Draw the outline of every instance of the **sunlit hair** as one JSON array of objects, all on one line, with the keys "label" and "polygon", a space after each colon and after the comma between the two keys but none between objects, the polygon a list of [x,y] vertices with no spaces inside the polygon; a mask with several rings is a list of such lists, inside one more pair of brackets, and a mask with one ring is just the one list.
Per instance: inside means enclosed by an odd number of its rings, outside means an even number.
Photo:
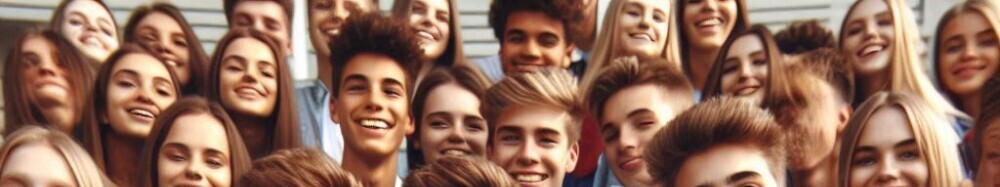
[{"label": "sunlit hair", "polygon": [[[768,169],[778,182],[779,186],[784,186],[786,170],[786,151],[781,127],[777,125],[769,112],[746,100],[723,96],[707,100],[680,114],[663,128],[658,131],[645,150],[644,157],[647,163],[647,170],[657,183],[666,186],[674,186],[682,166],[693,155],[705,152],[717,146],[730,144],[749,145],[762,152],[768,165]],[[735,158],[740,155],[730,155]]]},{"label": "sunlit hair", "polygon": [[986,134],[986,129],[995,124],[1000,124],[997,120],[1000,120],[1000,74],[995,74],[983,87],[981,110],[981,114],[977,118],[971,132],[973,133],[973,153],[977,167],[980,160],[984,158],[980,158],[983,152],[984,142]]},{"label": "sunlit hair", "polygon": [[[943,14],[936,30],[935,35],[937,39],[934,44],[932,49],[935,57],[933,60],[933,74],[941,85],[941,91],[952,103],[960,108],[966,107],[968,106],[963,106],[963,98],[950,91],[941,79],[943,70],[941,66],[943,55],[941,55],[945,50],[943,45],[946,38],[940,38],[947,24],[957,19],[960,14],[968,12],[975,13],[982,16],[987,22],[992,31],[992,35],[997,38],[1000,38],[1000,24],[1000,19],[998,19],[998,14],[987,1],[974,0],[968,1],[960,2]],[[985,86],[980,89],[986,89]],[[996,53],[1000,53],[1000,51],[996,51]]]},{"label": "sunlit hair", "polygon": [[573,26],[584,19],[580,8],[582,3],[578,0],[492,0],[489,8],[488,19],[488,23],[492,30],[495,38],[499,41],[503,41],[508,20],[511,15],[516,12],[539,12],[553,19],[561,21],[564,32],[564,36],[563,41],[567,44],[573,44],[572,38],[576,38],[576,34],[580,32],[575,30]]},{"label": "sunlit hair", "polygon": [[430,187],[449,186],[472,187],[510,187],[519,186],[515,182],[504,169],[480,157],[461,157],[449,156],[437,160],[423,168],[416,170],[410,172],[403,182],[403,187]]},{"label": "sunlit hair", "polygon": [[286,22],[287,28],[290,32],[292,25],[292,21],[294,13],[293,2],[292,0],[223,0],[223,7],[226,18],[228,24],[232,25],[235,24],[234,18],[235,10],[236,6],[241,2],[250,1],[254,1],[273,2],[279,4],[284,11],[284,14],[287,18]]},{"label": "sunlit hair", "polygon": [[818,19],[809,19],[811,20],[797,21],[793,21],[784,29],[775,33],[774,38],[775,42],[782,53],[789,54],[800,54],[823,48],[836,48],[837,46],[836,39],[830,29],[823,26],[823,25]]},{"label": "sunlit hair", "polygon": [[[114,133],[109,124],[106,123],[104,119],[107,115],[107,98],[109,86],[113,84],[111,81],[113,70],[122,60],[126,56],[133,54],[152,55],[143,48],[135,44],[126,43],[108,57],[107,61],[102,64],[97,74],[97,79],[92,90],[93,93],[84,108],[84,113],[82,117],[81,124],[78,125],[82,132],[80,136],[81,143],[86,150],[90,153],[99,167],[105,170],[105,152],[103,140],[106,133]],[[178,98],[181,91],[179,81],[174,71],[164,62],[157,60],[156,62],[164,67],[168,73],[173,87],[173,97]]]},{"label": "sunlit hair", "polygon": [[[421,126],[423,122],[424,111],[427,105],[426,101],[431,91],[438,87],[450,84],[454,84],[476,96],[479,101],[481,106],[483,97],[490,84],[489,80],[480,72],[476,68],[469,65],[460,64],[450,68],[437,68],[432,70],[424,79],[417,88],[410,110],[412,112],[415,126],[413,134],[407,138],[407,152],[408,164],[410,169],[418,169],[426,162],[420,149],[416,148],[413,140],[418,140],[421,136]],[[487,129],[491,129],[491,124],[487,124]]]},{"label": "sunlit hair", "polygon": [[161,13],[168,16],[178,23],[184,35],[186,47],[189,55],[188,63],[189,73],[188,83],[181,88],[185,95],[201,94],[201,90],[206,78],[209,64],[209,59],[201,43],[190,25],[177,7],[168,2],[155,2],[155,3],[137,7],[133,12],[125,26],[123,34],[125,41],[139,44],[154,54],[162,53],[165,49],[159,43],[159,41],[144,41],[142,36],[137,35],[137,28],[142,20],[152,13]]},{"label": "sunlit hair", "polygon": [[295,148],[291,149],[279,150],[268,156],[254,161],[252,170],[241,177],[233,179],[239,181],[239,183],[234,183],[234,186],[257,187],[274,186],[314,186],[361,187],[361,183],[350,173],[342,168],[328,156],[321,151],[310,148]]},{"label": "sunlit hair", "polygon": [[402,69],[405,77],[404,84],[406,91],[406,98],[410,99],[415,88],[414,84],[416,77],[415,67],[419,65],[424,55],[416,35],[404,21],[383,17],[377,13],[361,13],[363,14],[351,15],[341,29],[341,34],[331,39],[329,46],[331,53],[330,62],[333,68],[330,92],[335,100],[338,96],[344,69],[350,60],[361,54],[376,54],[386,56]]},{"label": "sunlit hair", "polygon": [[[568,138],[571,145],[579,140],[582,123],[585,112],[582,102],[577,93],[577,82],[569,72],[565,70],[552,68],[545,68],[534,72],[514,74],[507,76],[487,90],[481,109],[483,115],[489,124],[496,124],[501,113],[510,107],[517,106],[547,106],[557,108],[565,111],[569,114],[569,118],[566,122],[565,126]],[[496,129],[493,125],[490,130],[490,134],[495,133]],[[493,139],[489,139],[490,145]]]},{"label": "sunlit hair", "polygon": [[584,101],[590,112],[594,114],[598,121],[602,120],[604,111],[604,107],[612,96],[618,92],[629,87],[647,84],[656,85],[663,94],[670,95],[664,100],[669,100],[670,106],[674,111],[682,111],[694,105],[694,89],[685,75],[676,66],[658,62],[666,59],[640,60],[633,56],[631,57],[623,57],[615,59],[608,67],[594,75],[597,77],[591,86],[589,90],[584,91]]},{"label": "sunlit hair", "polygon": [[[679,36],[677,40],[679,48],[678,53],[680,57],[682,68],[687,74],[691,74],[690,55],[690,45],[687,38],[688,34],[683,30],[684,24],[683,16],[675,16],[676,21],[674,25],[681,28],[678,29]],[[736,21],[733,28],[730,32],[730,35],[742,32],[742,31],[750,26],[749,14],[746,1],[744,0],[734,0],[737,5],[736,16],[736,20],[729,20],[732,21]],[[677,0],[673,7],[677,8],[671,14],[683,15],[685,11],[687,1],[681,0]]]},{"label": "sunlit hair", "polygon": [[[774,84],[780,84],[777,82],[785,80],[776,78],[770,75],[782,74],[785,66],[782,55],[779,50],[769,29],[763,25],[754,25],[741,32],[735,32],[729,36],[724,44],[723,44],[706,80],[704,87],[704,95],[703,100],[720,95],[724,95],[722,86],[723,66],[728,56],[729,50],[733,47],[733,43],[738,39],[745,36],[753,36],[760,40],[762,44],[762,49],[765,55],[768,71],[768,75],[764,83],[765,96],[770,91]],[[769,100],[765,97],[764,101]]]},{"label": "sunlit hair", "polygon": [[[618,40],[624,31],[619,30],[618,24],[620,16],[626,14],[625,9],[628,0],[617,0],[611,1],[602,23],[603,27],[601,27],[595,42],[594,48],[591,52],[582,82],[585,87],[590,84],[599,72],[612,64],[611,62],[618,58],[626,56],[637,55],[635,54],[622,54],[622,51],[625,46],[620,46],[622,42]],[[666,39],[658,42],[667,42],[658,57],[667,59],[663,61],[655,61],[658,63],[665,63],[680,68],[681,60],[679,56],[678,32],[675,16],[674,7],[670,6],[672,8],[667,10],[667,20],[668,28]],[[651,57],[642,57],[646,59]]]},{"label": "sunlit hair", "polygon": [[[35,125],[23,125],[24,127],[17,130],[7,136],[0,151],[0,170],[4,170],[10,155],[20,146],[30,144],[44,144],[50,147],[60,154],[64,159],[76,183],[75,186],[86,187],[92,187],[115,186],[104,174],[94,161],[83,148],[78,145],[76,141],[58,130],[49,128],[45,128]],[[48,168],[36,168],[42,170],[48,170]]]},{"label": "sunlit hair", "polygon": [[[884,0],[888,7],[888,11],[892,16],[894,39],[891,44],[893,48],[890,54],[892,58],[886,68],[889,75],[885,75],[887,79],[886,86],[880,91],[903,92],[912,93],[930,105],[932,110],[938,115],[947,115],[962,118],[968,118],[967,115],[957,109],[937,91],[930,79],[926,74],[922,59],[920,55],[923,46],[912,11],[904,0]],[[867,97],[865,87],[859,85],[866,81],[862,76],[856,75],[855,82],[859,84],[854,103],[859,103]],[[859,0],[854,3],[849,10],[841,29],[839,40],[840,48],[843,49],[843,44],[846,34],[843,30],[848,23],[847,19],[863,0]]]},{"label": "sunlit hair", "polygon": [[839,156],[838,171],[840,186],[848,186],[846,181],[850,181],[854,153],[861,135],[872,115],[879,110],[895,107],[900,109],[905,113],[907,121],[920,152],[920,156],[926,161],[927,167],[929,186],[958,186],[963,177],[958,148],[958,138],[949,127],[946,119],[934,114],[934,110],[916,96],[900,92],[879,92],[865,101],[850,119],[841,139],[841,152]]},{"label": "sunlit hair", "polygon": [[[208,73],[205,96],[212,101],[222,102],[222,94],[220,78],[223,70],[223,62],[226,52],[232,43],[238,39],[247,38],[255,40],[265,44],[273,55],[277,73],[276,78],[277,88],[277,96],[272,113],[267,117],[266,122],[273,125],[268,126],[272,142],[261,145],[269,148],[269,152],[276,150],[299,147],[302,145],[300,135],[300,129],[297,110],[296,106],[295,93],[291,72],[285,60],[283,50],[274,38],[259,31],[246,29],[231,29],[219,42],[214,53],[211,66]],[[240,114],[230,109],[226,109],[229,114]]]},{"label": "sunlit hair", "polygon": [[[430,62],[439,67],[450,67],[454,65],[464,63],[463,40],[461,33],[462,29],[459,21],[460,15],[458,7],[458,0],[445,0],[448,2],[450,10],[448,26],[450,30],[450,34],[448,43],[444,51],[438,59],[434,62]],[[408,21],[411,13],[413,2],[416,0],[395,0],[392,9],[392,13],[393,19],[404,20]]]},{"label": "sunlit hair", "polygon": [[233,181],[232,184],[251,168],[251,160],[243,141],[236,126],[222,107],[216,103],[211,102],[200,96],[192,96],[179,99],[162,113],[155,121],[149,136],[144,143],[145,148],[141,155],[138,170],[140,173],[136,186],[152,187],[159,185],[159,160],[161,153],[161,149],[174,126],[177,119],[184,115],[194,115],[207,114],[220,122],[226,134],[226,139],[229,146],[229,156],[230,175]]},{"label": "sunlit hair", "polygon": [[[72,2],[78,0],[62,0],[53,11],[53,14],[49,22],[49,27],[54,31],[61,34],[63,31],[61,25],[65,19],[66,15],[66,9],[68,5]],[[93,1],[99,4],[103,9],[107,11],[111,20],[109,20],[111,24],[118,24],[112,12],[103,0],[86,0],[89,1]],[[119,35],[115,35],[111,37],[114,37],[118,42],[122,41]],[[117,29],[117,26],[114,27]]]},{"label": "sunlit hair", "polygon": [[53,54],[37,54],[40,55],[51,55],[53,60],[66,72],[65,77],[72,91],[71,95],[77,97],[73,99],[77,119],[73,119],[73,125],[77,125],[69,133],[73,136],[78,136],[79,128],[78,124],[82,116],[84,106],[90,93],[95,75],[94,63],[77,50],[70,42],[56,32],[49,30],[34,29],[24,33],[11,44],[3,70],[4,108],[4,122],[5,126],[2,134],[6,135],[26,124],[37,124],[45,126],[54,126],[42,114],[40,110],[31,104],[27,94],[30,83],[24,81],[24,70],[27,64],[23,46],[28,39],[40,38],[45,40],[52,45]]}]

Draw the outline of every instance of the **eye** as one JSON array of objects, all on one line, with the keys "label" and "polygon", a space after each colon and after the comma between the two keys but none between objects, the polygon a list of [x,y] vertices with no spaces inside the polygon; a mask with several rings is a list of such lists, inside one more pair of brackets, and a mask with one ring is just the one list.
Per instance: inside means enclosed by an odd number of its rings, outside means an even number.
[{"label": "eye", "polygon": [[919,153],[916,151],[907,151],[899,155],[899,158],[902,160],[912,160],[919,159],[920,157]]},{"label": "eye", "polygon": [[604,142],[609,143],[618,139],[619,133],[615,130],[607,130],[609,131],[602,132],[602,137],[604,141]]},{"label": "eye", "polygon": [[383,92],[387,95],[393,98],[398,98],[402,96],[402,91],[401,91],[397,89],[387,89]]},{"label": "eye", "polygon": [[225,67],[225,71],[226,70],[230,72],[238,72],[243,71],[243,68],[238,66],[233,65],[229,65]]},{"label": "eye", "polygon": [[519,143],[522,139],[520,136],[516,135],[503,135],[499,137],[499,138],[501,142],[508,145],[515,144]]},{"label": "eye", "polygon": [[162,88],[158,88],[157,90],[156,88],[156,93],[160,95],[161,96],[168,97],[172,96],[172,92],[170,90]]},{"label": "eye", "polygon": [[166,159],[176,162],[181,162],[186,160],[186,157],[183,156],[178,154],[169,154],[165,156],[168,158]]},{"label": "eye", "polygon": [[314,5],[314,8],[317,9],[330,9],[332,5],[333,4],[329,1],[322,1],[324,2],[319,2]]},{"label": "eye", "polygon": [[627,15],[635,17],[638,17],[642,14],[639,12],[634,10],[630,10],[626,12]]},{"label": "eye", "polygon": [[469,122],[467,126],[467,127],[470,131],[475,132],[483,131],[485,125],[482,124],[478,122]]},{"label": "eye", "polygon": [[130,81],[126,81],[122,80],[124,81],[119,81],[114,84],[118,86],[118,87],[129,88],[137,87],[135,86],[137,85]]},{"label": "eye", "polygon": [[550,35],[544,35],[539,39],[542,46],[549,47],[549,48],[554,47],[557,45],[558,45],[559,39],[558,37]]},{"label": "eye", "polygon": [[448,124],[446,122],[438,121],[432,121],[430,124],[431,127],[437,129],[443,129],[448,127]]},{"label": "eye", "polygon": [[206,163],[210,168],[214,169],[218,169],[223,167],[223,163],[219,161],[214,159],[209,159],[211,160],[206,161]]},{"label": "eye", "polygon": [[505,36],[505,40],[507,43],[511,43],[520,44],[525,42],[526,38],[524,35],[520,34],[508,34],[506,38]]},{"label": "eye", "polygon": [[660,23],[665,22],[665,19],[663,17],[665,16],[659,15],[654,15],[653,18],[655,22]]},{"label": "eye", "polygon": [[855,160],[853,163],[854,166],[869,166],[873,165],[877,163],[877,161],[875,158],[869,157],[861,157],[859,158],[855,158]]},{"label": "eye", "polygon": [[554,146],[558,144],[558,141],[552,138],[542,138],[538,141],[544,146],[548,146],[549,147]]},{"label": "eye", "polygon": [[984,46],[993,47],[998,45],[998,41],[997,38],[995,38],[991,37],[991,38],[982,39],[979,43],[979,45]]},{"label": "eye", "polygon": [[959,53],[963,51],[965,47],[963,44],[949,44],[951,45],[947,45],[945,49],[947,52],[952,54]]},{"label": "eye", "polygon": [[188,44],[186,40],[182,38],[177,38],[179,39],[174,39],[174,44],[177,46],[186,48],[187,46],[188,48]]}]

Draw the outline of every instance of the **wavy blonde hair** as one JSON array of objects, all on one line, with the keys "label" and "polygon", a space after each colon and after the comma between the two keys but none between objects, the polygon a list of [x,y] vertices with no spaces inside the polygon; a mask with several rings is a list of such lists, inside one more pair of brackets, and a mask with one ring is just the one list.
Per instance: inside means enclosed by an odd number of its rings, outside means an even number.
[{"label": "wavy blonde hair", "polygon": [[[589,84],[593,82],[599,72],[612,64],[612,61],[617,58],[634,54],[621,54],[620,50],[624,46],[619,46],[620,42],[614,38],[622,32],[617,27],[620,14],[624,14],[624,8],[628,0],[613,0],[610,4],[601,25],[600,31],[596,39],[593,51],[589,58],[582,83],[582,90],[588,90]],[[668,24],[667,39],[661,42],[667,42],[658,57],[667,59],[666,63],[680,68],[680,56],[678,38],[678,30],[674,12],[676,4],[668,3]]]},{"label": "wavy blonde hair", "polygon": [[[85,150],[67,135],[57,130],[45,128],[35,125],[26,125],[9,135],[0,150],[0,170],[4,170],[6,162],[11,153],[20,146],[33,143],[40,143],[49,146],[60,154],[65,160],[70,169],[77,186],[84,187],[92,187],[115,186],[104,174]],[[46,168],[37,168],[41,170]]]}]

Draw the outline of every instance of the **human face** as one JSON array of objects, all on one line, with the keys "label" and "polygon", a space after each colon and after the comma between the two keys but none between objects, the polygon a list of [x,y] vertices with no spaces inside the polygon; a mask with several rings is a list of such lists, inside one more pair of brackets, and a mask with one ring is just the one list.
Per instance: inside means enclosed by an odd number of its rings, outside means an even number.
[{"label": "human face", "polygon": [[428,94],[420,126],[420,135],[416,145],[422,151],[426,164],[445,156],[453,156],[476,155],[485,157],[488,134],[488,127],[479,110],[481,103],[477,96],[454,83],[434,87]]},{"label": "human face", "polygon": [[522,186],[547,186],[551,187],[560,186],[566,173],[573,171],[576,165],[579,148],[577,142],[570,142],[568,136],[567,122],[570,117],[566,111],[550,106],[526,106],[516,105],[507,108],[499,114],[496,126],[490,158],[493,162],[505,169],[510,176]]},{"label": "human face", "polygon": [[247,28],[259,31],[269,35],[274,38],[283,49],[284,54],[289,55],[291,51],[289,24],[289,18],[280,4],[275,1],[238,1],[233,10],[232,22],[229,28]]},{"label": "human face", "polygon": [[330,52],[327,44],[330,43],[330,39],[340,34],[340,29],[350,15],[364,12],[368,12],[374,9],[370,0],[309,0],[309,26],[312,45],[321,56],[329,56]]},{"label": "human face", "polygon": [[687,36],[684,40],[689,43],[692,48],[717,49],[721,47],[730,33],[733,31],[738,17],[738,7],[737,0],[684,0],[683,6],[685,6],[682,16],[683,21],[682,26]]},{"label": "human face", "polygon": [[112,68],[110,81],[107,89],[105,118],[115,132],[132,138],[146,138],[151,130],[153,123],[160,112],[174,102],[177,98],[176,88],[167,68],[154,57],[147,54],[137,53],[131,53],[121,58],[114,68]]},{"label": "human face", "polygon": [[978,93],[986,82],[997,70],[1000,50],[997,32],[983,16],[976,11],[964,11],[947,22],[941,33],[942,40],[939,44],[938,65],[938,74],[944,87],[949,91],[959,96],[974,97],[969,94]]},{"label": "human face", "polygon": [[726,58],[722,65],[721,86],[724,95],[727,95],[749,99],[754,103],[761,103],[764,97],[764,93],[763,89],[767,83],[767,79],[769,75],[769,60],[761,39],[754,34],[741,36],[734,41],[727,53]]},{"label": "human face", "polygon": [[648,141],[652,139],[656,132],[676,116],[679,112],[670,104],[664,88],[654,84],[644,84],[625,88],[614,93],[605,103],[600,123],[601,133],[606,146],[605,154],[616,177],[624,186],[653,186],[653,179],[646,169],[646,163],[643,157],[644,149]]},{"label": "human face", "polygon": [[982,152],[979,156],[980,160],[976,174],[976,182],[975,183],[981,186],[995,186],[1000,185],[1000,120],[994,120],[984,131],[984,136],[982,140]]},{"label": "human face", "polygon": [[39,142],[34,142],[21,145],[11,151],[4,162],[2,170],[0,173],[0,186],[79,186],[78,181],[74,178],[74,174],[63,155],[56,150],[51,145]]},{"label": "human face", "polygon": [[724,144],[716,145],[704,151],[690,155],[682,164],[678,172],[674,186],[680,187],[711,186],[715,187],[724,186],[748,186],[777,187],[779,182],[771,172],[773,168],[770,168],[765,154],[760,147],[745,143],[741,144],[736,143],[732,144]]},{"label": "human face", "polygon": [[115,50],[120,46],[117,37],[117,28],[112,18],[111,14],[96,1],[82,0],[73,0],[66,5],[63,22],[58,24],[62,31],[62,35],[66,38],[77,48],[89,58],[102,62]]},{"label": "human face", "polygon": [[928,174],[927,161],[914,138],[912,130],[904,112],[901,108],[893,106],[880,108],[872,114],[861,133],[857,143],[852,153],[853,157],[850,162],[849,183],[851,187],[864,186],[879,186],[883,185],[900,186],[927,186]]},{"label": "human face", "polygon": [[840,132],[846,123],[849,116],[849,105],[840,100],[831,86],[826,82],[812,77],[815,83],[811,86],[805,86],[811,89],[815,89],[818,94],[816,98],[807,106],[800,109],[799,115],[795,117],[793,124],[785,124],[786,133],[791,134],[796,134],[788,139],[789,168],[795,170],[809,170],[817,167],[824,160],[835,154],[839,154],[839,151],[835,151]]},{"label": "human face", "polygon": [[210,114],[205,112],[196,114],[182,114],[176,118],[162,145],[158,146],[157,165],[159,186],[231,186],[232,170],[230,148],[228,141],[228,136],[221,121]]},{"label": "human face", "polygon": [[657,57],[662,53],[667,41],[667,32],[669,28],[668,20],[669,18],[669,1],[641,0],[629,0],[625,5],[622,15],[618,15],[618,31],[619,35],[617,40],[622,42],[618,45],[622,47],[622,54],[637,55],[647,57]]},{"label": "human face", "polygon": [[893,28],[893,19],[886,3],[882,0],[861,0],[855,7],[853,11],[847,18],[846,23],[842,29],[843,35],[841,50],[852,60],[855,71],[862,75],[874,75],[882,72],[886,70],[890,61],[892,53],[894,37]]},{"label": "human face", "polygon": [[404,136],[412,133],[413,125],[410,120],[406,77],[403,68],[387,56],[379,54],[363,53],[350,58],[344,68],[338,92],[338,97],[332,101],[336,104],[331,115],[339,123],[344,135],[345,143],[345,152],[350,152],[355,155],[366,156],[372,156],[376,158],[387,158],[396,153]]},{"label": "human face", "polygon": [[427,60],[432,61],[440,58],[446,49],[450,39],[451,29],[449,25],[451,18],[450,8],[448,0],[414,0],[410,10],[409,23],[412,27],[414,31],[420,39],[420,45],[424,50]]},{"label": "human face", "polygon": [[222,97],[222,105],[239,113],[260,117],[267,117],[271,116],[276,104],[279,93],[278,86],[279,67],[276,61],[276,57],[265,43],[248,37],[236,39],[230,43],[222,59],[219,77],[220,93]]},{"label": "human face", "polygon": [[499,52],[504,72],[508,74],[535,71],[542,68],[551,67],[567,68],[570,63],[570,57],[573,47],[567,40],[565,33],[565,28],[560,20],[549,16],[542,12],[536,11],[518,11],[510,14],[507,19],[507,25],[501,40],[501,48]]},{"label": "human face", "polygon": [[178,22],[169,16],[161,12],[154,11],[146,15],[138,24],[132,35],[135,36],[136,41],[152,52],[160,60],[164,62],[172,68],[177,75],[179,80],[182,85],[187,85],[190,81],[190,63],[189,44],[186,37],[186,34]]},{"label": "human face", "polygon": [[41,111],[46,120],[54,125],[58,126],[60,130],[67,133],[71,132],[76,123],[75,119],[78,119],[79,113],[74,110],[76,103],[71,96],[73,88],[67,79],[68,73],[64,68],[62,63],[58,62],[57,53],[52,43],[48,40],[42,37],[32,37],[25,40],[21,47],[20,55],[22,58],[17,61],[11,63],[22,63],[22,74],[25,88],[22,89],[26,94],[31,105]]}]

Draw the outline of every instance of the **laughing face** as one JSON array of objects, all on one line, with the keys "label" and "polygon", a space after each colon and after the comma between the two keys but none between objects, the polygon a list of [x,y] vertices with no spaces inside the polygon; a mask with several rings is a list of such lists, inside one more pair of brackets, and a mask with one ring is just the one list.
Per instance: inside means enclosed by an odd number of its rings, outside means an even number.
[{"label": "laughing face", "polygon": [[370,0],[309,0],[309,29],[311,42],[317,53],[323,56],[329,56],[330,53],[328,44],[333,37],[339,35],[342,26],[350,15],[372,10],[374,6]]},{"label": "laughing face", "polygon": [[117,28],[110,13],[97,2],[88,0],[73,0],[67,4],[65,10],[62,21],[59,25],[63,36],[66,38],[86,56],[99,62],[104,62],[110,53],[119,47],[119,43],[117,37]]},{"label": "laughing face", "polygon": [[429,60],[435,60],[441,57],[447,47],[450,37],[451,30],[449,24],[451,20],[451,12],[448,0],[414,0],[410,10],[409,21],[410,24],[420,40],[420,46],[424,49],[425,57]]},{"label": "laughing face", "polygon": [[74,97],[70,97],[73,88],[67,79],[68,73],[64,68],[62,63],[58,62],[57,53],[53,44],[48,40],[42,37],[33,37],[25,40],[21,47],[22,50],[20,56],[23,58],[11,63],[22,63],[22,74],[25,84],[24,90],[31,105],[41,111],[43,115],[48,122],[58,126],[63,132],[70,132],[73,128],[79,115],[74,109],[76,104]]},{"label": "laughing face", "polygon": [[738,5],[736,0],[686,0],[683,4],[685,10],[681,14],[683,17],[682,26],[687,36],[684,40],[689,43],[692,48],[720,48],[723,44],[728,36],[734,29],[737,18]]},{"label": "laughing face", "polygon": [[424,111],[419,127],[420,134],[417,146],[422,151],[426,163],[431,163],[435,160],[447,156],[459,156],[472,155],[485,156],[488,136],[487,123],[480,113],[480,101],[476,95],[455,83],[451,83],[438,86],[429,91],[425,102]]},{"label": "laughing face", "polygon": [[338,96],[334,99],[335,107],[331,116],[339,123],[345,139],[345,154],[357,155],[363,158],[387,158],[396,153],[404,137],[413,132],[413,126],[410,120],[405,70],[387,56],[379,54],[361,53],[348,60],[343,70],[343,77],[339,81],[341,86],[337,92]]},{"label": "laughing face", "polygon": [[871,115],[860,135],[854,150],[849,150],[854,157],[850,160],[849,183],[851,187],[874,186],[928,186],[929,179],[928,162],[913,134],[913,130],[902,108],[895,106],[879,108]]},{"label": "laughing face", "polygon": [[107,91],[105,118],[116,133],[135,138],[143,138],[147,137],[158,114],[176,100],[179,96],[166,66],[151,55],[139,53],[134,53],[123,56],[112,69]]},{"label": "laughing face", "polygon": [[566,173],[573,171],[576,165],[579,147],[576,142],[569,142],[567,126],[567,121],[570,117],[566,111],[550,106],[510,106],[499,114],[493,139],[490,160],[505,169],[510,176],[522,186],[545,186],[552,187],[561,186]]},{"label": "laughing face", "polygon": [[222,105],[229,109],[245,115],[260,117],[270,117],[276,105],[278,93],[278,66],[276,58],[271,49],[263,42],[248,37],[236,39],[231,42],[223,55],[219,76],[220,94],[222,98]]},{"label": "laughing face", "polygon": [[171,66],[177,74],[178,78],[182,85],[187,85],[190,81],[190,63],[189,46],[186,35],[178,22],[166,14],[159,12],[151,12],[144,17],[138,24],[133,34],[137,39],[137,41],[152,52],[157,58]]},{"label": "laughing face", "polygon": [[848,16],[842,29],[843,35],[841,50],[852,60],[855,71],[862,75],[874,75],[885,71],[891,59],[894,38],[893,27],[894,29],[893,19],[886,3],[882,0],[861,0],[855,7],[852,13]]},{"label": "laughing face", "polygon": [[529,72],[548,67],[567,68],[570,63],[570,55],[573,49],[573,45],[569,44],[568,39],[565,35],[565,28],[560,20],[549,16],[543,12],[535,11],[520,11],[511,13],[508,17],[505,30],[501,40],[501,48],[499,52],[504,72],[510,74],[524,72]]},{"label": "laughing face", "polygon": [[938,71],[943,87],[957,96],[970,97],[979,97],[973,93],[979,92],[990,77],[994,75],[1000,62],[1000,47],[998,43],[997,32],[981,14],[973,11],[967,11],[959,14],[945,25],[940,35],[939,51],[937,55],[939,66]]},{"label": "laughing face", "polygon": [[622,42],[618,45],[623,48],[622,54],[637,55],[648,57],[656,57],[662,52],[667,41],[667,33],[669,26],[668,22],[669,14],[669,1],[637,0],[629,0],[625,6],[622,15],[618,15],[619,20],[618,29],[620,34],[618,40]]},{"label": "laughing face", "polygon": [[762,103],[764,96],[763,88],[767,82],[769,62],[761,39],[754,34],[742,36],[733,41],[732,45],[727,53],[726,58],[722,65],[721,86],[724,95],[728,95],[736,97],[746,98],[757,104]]}]

